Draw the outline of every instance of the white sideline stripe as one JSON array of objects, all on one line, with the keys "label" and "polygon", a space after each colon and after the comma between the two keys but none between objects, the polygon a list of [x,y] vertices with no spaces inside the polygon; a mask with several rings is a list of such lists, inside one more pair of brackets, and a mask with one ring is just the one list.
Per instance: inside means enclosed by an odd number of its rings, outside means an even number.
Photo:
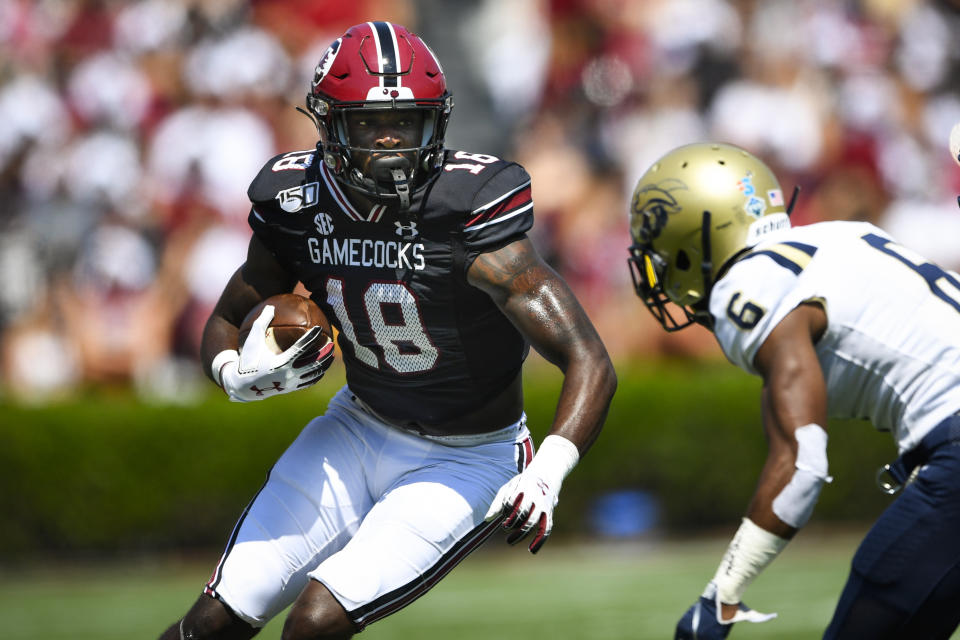
[{"label": "white sideline stripe", "polygon": [[530,209],[534,206],[532,201],[526,205],[509,214],[499,217],[485,223],[465,228],[465,232],[469,232],[479,230],[485,227],[505,221]]},{"label": "white sideline stripe", "polygon": [[505,199],[523,189],[531,184],[531,180],[529,180],[512,190],[506,193],[492,201],[474,210],[471,214],[476,214],[489,208],[495,204]]},{"label": "white sideline stripe", "polygon": [[378,65],[379,85],[382,89],[384,85],[383,69],[384,71],[384,62],[381,44],[378,36],[378,32],[374,22],[371,21],[367,23],[371,31],[376,48]]}]

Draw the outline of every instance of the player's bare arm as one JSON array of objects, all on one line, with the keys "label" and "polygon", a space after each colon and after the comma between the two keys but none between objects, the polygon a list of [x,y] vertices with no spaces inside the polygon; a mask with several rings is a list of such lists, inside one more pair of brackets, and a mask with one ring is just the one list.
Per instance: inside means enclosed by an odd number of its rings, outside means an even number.
[{"label": "player's bare arm", "polygon": [[239,328],[246,314],[261,301],[274,294],[291,292],[296,284],[296,279],[288,273],[258,238],[254,235],[250,242],[246,261],[233,275],[225,287],[204,329],[201,346],[201,358],[204,372],[213,379],[211,365],[215,357],[224,350],[237,349]]},{"label": "player's bare arm", "polygon": [[257,401],[307,388],[320,380],[333,361],[333,343],[328,340],[320,326],[312,327],[289,347],[278,354],[266,342],[267,329],[274,317],[275,307],[267,303],[253,321],[243,345],[239,345],[239,328],[246,314],[261,301],[279,293],[289,293],[296,284],[296,278],[288,273],[255,235],[249,246],[247,260],[230,279],[204,330],[201,353],[206,373],[235,402]]},{"label": "player's bare arm", "polygon": [[530,553],[537,553],[552,531],[553,515],[562,482],[596,438],[601,428],[616,386],[616,376],[604,346],[585,313],[568,287],[541,259],[526,237],[495,251],[482,254],[471,264],[467,274],[469,282],[487,293],[523,336],[548,360],[564,372],[564,381],[550,433],[542,442],[535,457],[523,471],[500,488],[485,517],[488,521],[503,515],[503,527],[511,532],[506,541],[514,545],[536,531],[529,545]]},{"label": "player's bare arm", "polygon": [[479,255],[467,272],[469,282],[487,293],[539,353],[564,372],[565,377],[554,421],[550,433],[565,437],[576,445],[582,455],[599,434],[616,386],[616,375],[606,350],[588,317],[567,285],[539,256],[528,238],[524,238],[495,251]]},{"label": "player's bare arm", "polygon": [[798,529],[786,523],[774,513],[773,502],[791,480],[797,465],[798,448],[797,429],[812,424],[826,429],[827,413],[826,386],[814,345],[826,329],[827,319],[822,307],[815,303],[805,303],[797,307],[780,322],[757,352],[754,363],[763,377],[762,412],[765,431],[768,443],[768,456],[747,514],[754,523],[778,536],[790,539]]},{"label": "player's bare arm", "polygon": [[[768,446],[768,455],[743,525],[737,535],[736,552],[730,550],[715,579],[721,592],[720,604],[722,620],[733,620],[740,608],[739,599],[728,596],[732,592],[737,592],[768,564],[806,521],[816,501],[820,485],[826,477],[826,386],[814,346],[827,327],[827,317],[821,306],[815,303],[805,303],[790,312],[774,329],[757,352],[754,363],[764,380],[762,396],[762,415]],[[822,472],[811,474],[811,469],[822,468]]]},{"label": "player's bare arm", "polygon": [[[655,161],[637,183],[631,202],[631,239],[629,263],[636,293],[663,328],[673,332],[697,322],[710,328],[728,359],[746,372],[763,377],[762,412],[769,453],[750,504],[712,579],[676,624],[676,640],[725,639],[736,621],[766,622],[776,615],[758,613],[742,603],[743,592],[809,520],[828,476],[826,417],[866,419],[894,436],[900,456],[879,470],[878,486],[897,497],[870,530],[853,559],[851,571],[824,638],[944,637],[957,626],[956,607],[933,605],[956,601],[960,582],[943,579],[948,570],[960,575],[955,551],[960,519],[947,516],[956,504],[960,449],[944,445],[955,442],[960,416],[960,391],[953,363],[960,362],[960,307],[953,292],[960,288],[958,276],[899,244],[883,230],[866,222],[830,221],[792,227],[789,216],[796,197],[787,200],[771,168],[742,148],[713,142],[679,146]],[[924,540],[910,551],[890,541]],[[951,135],[951,154],[956,158],[960,135]],[[910,482],[910,473],[926,474],[925,482]],[[936,519],[916,515],[935,512]]]}]

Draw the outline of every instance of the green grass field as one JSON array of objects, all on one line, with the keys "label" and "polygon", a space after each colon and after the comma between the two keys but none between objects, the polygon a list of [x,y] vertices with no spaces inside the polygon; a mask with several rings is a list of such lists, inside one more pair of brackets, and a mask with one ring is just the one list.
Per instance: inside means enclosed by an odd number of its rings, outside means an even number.
[{"label": "green grass field", "polygon": [[[461,640],[497,638],[501,640],[545,638],[604,640],[671,638],[676,621],[712,574],[727,542],[722,538],[696,541],[576,545],[553,539],[536,557],[495,539],[465,561],[425,597],[391,617],[372,625],[360,637],[370,640],[454,638]],[[190,606],[218,555],[212,551],[208,560],[133,561],[125,565],[49,567],[4,571],[0,576],[0,616],[5,640],[151,640]],[[799,640],[820,638],[844,582],[850,558],[863,531],[805,530],[774,564],[750,587],[746,601],[757,610],[779,612],[778,619],[762,625],[738,624],[730,637]],[[282,622],[278,617],[257,638],[279,639]]]}]

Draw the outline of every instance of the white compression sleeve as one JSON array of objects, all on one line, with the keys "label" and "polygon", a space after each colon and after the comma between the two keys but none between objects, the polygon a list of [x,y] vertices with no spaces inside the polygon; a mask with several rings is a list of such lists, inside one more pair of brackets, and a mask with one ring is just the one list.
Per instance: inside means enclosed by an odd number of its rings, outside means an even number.
[{"label": "white compression sleeve", "polygon": [[827,434],[823,428],[816,424],[809,424],[795,430],[795,437],[798,444],[795,471],[790,481],[776,497],[773,502],[772,507],[774,514],[785,523],[796,529],[803,527],[809,519],[817,502],[823,484],[831,482],[832,478],[828,474],[827,445]]}]

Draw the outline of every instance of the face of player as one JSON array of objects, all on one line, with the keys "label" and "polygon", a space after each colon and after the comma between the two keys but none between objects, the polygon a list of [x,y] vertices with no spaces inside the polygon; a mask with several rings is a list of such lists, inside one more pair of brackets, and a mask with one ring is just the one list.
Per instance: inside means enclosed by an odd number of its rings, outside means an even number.
[{"label": "face of player", "polygon": [[412,165],[416,160],[415,153],[390,154],[389,150],[420,147],[424,123],[424,113],[416,109],[384,109],[382,110],[356,110],[346,114],[347,131],[351,146],[386,152],[371,154],[363,152],[354,152],[351,163],[366,176],[373,176],[371,165],[375,157],[404,156]]}]

